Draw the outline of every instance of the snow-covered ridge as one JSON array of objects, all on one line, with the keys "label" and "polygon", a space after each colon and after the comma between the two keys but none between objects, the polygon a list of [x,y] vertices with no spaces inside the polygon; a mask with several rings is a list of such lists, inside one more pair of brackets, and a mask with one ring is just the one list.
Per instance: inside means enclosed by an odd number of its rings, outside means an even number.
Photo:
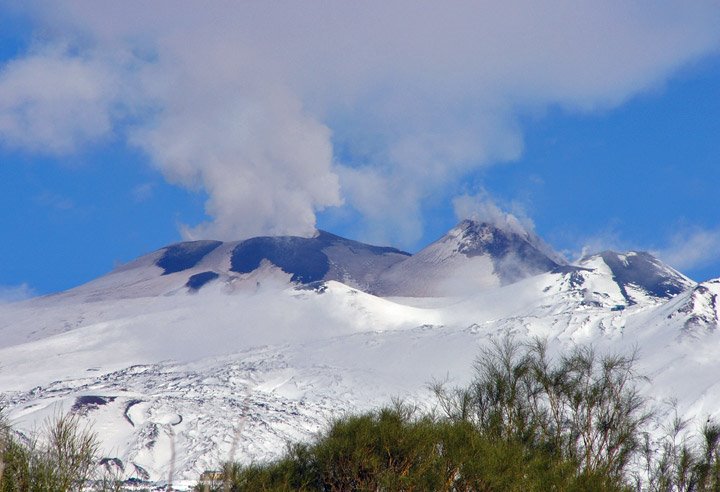
[{"label": "snow-covered ridge", "polygon": [[697,284],[684,298],[682,303],[668,317],[682,321],[684,329],[689,333],[697,333],[705,330],[710,331],[715,331],[720,325],[720,278]]},{"label": "snow-covered ridge", "polygon": [[645,295],[668,299],[694,286],[695,282],[646,252],[639,252],[631,251],[623,254],[612,251],[605,251],[583,258],[578,265],[583,267],[601,269],[611,274],[622,291],[627,302],[636,302],[635,298],[627,289],[641,290]]},{"label": "snow-covered ridge", "polygon": [[382,273],[375,291],[381,295],[402,296],[456,296],[509,284],[531,276],[550,271],[565,263],[559,256],[546,253],[549,249],[539,238],[518,227],[508,227],[502,228],[490,223],[464,220],[444,236],[411,257],[390,267],[387,271]]}]

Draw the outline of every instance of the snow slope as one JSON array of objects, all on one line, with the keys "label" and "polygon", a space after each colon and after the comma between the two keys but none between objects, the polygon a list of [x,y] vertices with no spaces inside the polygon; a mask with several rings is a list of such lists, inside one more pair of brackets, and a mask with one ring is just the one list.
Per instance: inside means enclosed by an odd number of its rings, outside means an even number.
[{"label": "snow slope", "polygon": [[393,265],[381,274],[374,291],[380,295],[391,296],[413,296],[430,297],[455,296],[474,291],[488,289],[511,283],[536,274],[550,271],[565,263],[559,257],[552,255],[540,239],[526,231],[518,224],[500,226],[471,220],[464,220],[441,238],[411,257]]},{"label": "snow slope", "polygon": [[[720,410],[720,370],[718,333],[720,280],[697,284],[645,253],[600,253],[569,266],[545,251],[533,237],[476,223],[463,223],[442,239],[411,258],[395,250],[371,247],[322,233],[317,238],[263,238],[235,243],[181,243],[142,257],[104,277],[61,294],[0,306],[0,391],[5,393],[10,419],[26,433],[60,409],[83,414],[100,434],[107,463],[127,476],[163,483],[172,472],[174,484],[192,485],[199,475],[229,458],[245,461],[270,459],[282,453],[288,440],[308,439],[334,416],[383,405],[396,396],[429,404],[428,383],[439,380],[462,385],[472,377],[472,363],[483,343],[506,333],[547,338],[555,355],[575,343],[592,343],[601,350],[628,352],[640,348],[641,370],[653,378],[644,391],[659,402],[676,397],[681,415],[704,417]],[[217,273],[198,288],[187,283],[202,272]],[[369,291],[387,289],[394,297],[381,297],[357,288],[360,284]]]}]

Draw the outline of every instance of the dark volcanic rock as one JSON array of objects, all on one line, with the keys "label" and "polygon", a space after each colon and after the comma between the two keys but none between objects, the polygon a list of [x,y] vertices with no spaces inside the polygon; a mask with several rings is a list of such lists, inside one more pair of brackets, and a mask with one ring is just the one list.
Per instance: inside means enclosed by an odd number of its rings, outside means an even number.
[{"label": "dark volcanic rock", "polygon": [[249,273],[258,268],[263,260],[268,261],[292,276],[291,281],[305,284],[325,280],[331,268],[331,260],[326,250],[335,246],[343,247],[353,254],[365,254],[379,256],[387,254],[410,255],[394,248],[373,246],[343,238],[320,230],[315,237],[307,238],[291,236],[273,237],[257,237],[243,241],[233,250],[231,258],[231,270],[238,273]]},{"label": "dark volcanic rock", "polygon": [[470,258],[477,256],[487,255],[493,258],[495,273],[502,279],[503,283],[511,283],[535,274],[551,271],[564,265],[549,257],[547,253],[540,248],[540,241],[525,231],[516,231],[509,229],[504,229],[492,224],[470,220],[464,220],[458,226],[462,231],[459,241],[458,252]]},{"label": "dark volcanic rock", "polygon": [[629,284],[635,285],[643,289],[650,295],[661,298],[671,298],[689,288],[687,281],[676,272],[665,265],[647,252],[633,252],[621,255],[612,251],[605,251],[598,254],[612,271],[614,279],[623,290]]},{"label": "dark volcanic rock", "polygon": [[163,255],[156,261],[156,265],[164,270],[163,275],[174,273],[186,270],[195,266],[208,254],[221,245],[222,241],[211,241],[197,241],[185,242],[172,245],[165,248]]},{"label": "dark volcanic rock", "polygon": [[85,395],[77,397],[71,409],[72,412],[77,413],[87,414],[89,411],[98,409],[99,407],[107,404],[115,400],[115,397],[106,397],[90,395]]},{"label": "dark volcanic rock", "polygon": [[191,290],[196,291],[208,283],[220,277],[217,272],[207,271],[190,276],[185,286]]}]

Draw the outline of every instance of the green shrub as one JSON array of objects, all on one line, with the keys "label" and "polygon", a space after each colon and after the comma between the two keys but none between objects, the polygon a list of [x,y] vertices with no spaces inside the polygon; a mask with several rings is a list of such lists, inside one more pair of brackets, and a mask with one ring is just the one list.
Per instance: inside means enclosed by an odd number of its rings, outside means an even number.
[{"label": "green shrub", "polygon": [[638,391],[637,384],[644,379],[635,372],[636,356],[606,355],[600,356],[590,347],[577,346],[554,362],[548,358],[546,344],[538,340],[522,345],[508,336],[482,351],[476,362],[476,376],[468,388],[447,391],[440,386],[434,389],[448,418],[467,420],[473,423],[482,434],[498,440],[519,442],[533,448],[542,448],[562,459],[577,461],[580,473],[606,474],[619,478],[623,476],[631,459],[640,448],[644,431],[652,416],[645,399]]},{"label": "green shrub", "polygon": [[46,423],[42,436],[25,441],[13,433],[5,420],[0,421],[0,492],[7,492],[60,492],[82,490],[88,485],[91,475],[95,472],[97,444],[96,436],[87,428],[81,427],[77,416],[67,414],[57,416]]},{"label": "green shrub", "polygon": [[[337,420],[313,444],[293,444],[282,459],[270,464],[243,466],[226,464],[223,485],[215,484],[216,490],[443,490],[462,491],[630,490],[627,466],[641,447],[643,431],[650,418],[645,402],[635,387],[640,378],[634,371],[635,356],[598,356],[592,349],[579,347],[556,361],[549,361],[545,343],[520,344],[508,336],[482,352],[476,363],[476,376],[468,388],[448,390],[439,385],[435,389],[443,415],[420,414],[401,405]],[[199,483],[198,490],[213,488]]]},{"label": "green shrub", "polygon": [[199,484],[197,490],[259,491],[266,490],[311,490],[334,491],[355,490],[424,491],[429,490],[474,491],[623,490],[623,486],[611,478],[595,474],[576,474],[577,463],[564,460],[542,449],[528,447],[517,441],[498,440],[484,435],[469,421],[434,418],[427,415],[415,416],[404,408],[387,408],[379,411],[336,420],[327,432],[312,444],[298,444],[291,447],[282,460],[266,465],[225,465],[227,484],[216,484],[212,487]]},{"label": "green shrub", "polygon": [[695,432],[686,432],[689,422],[681,420],[676,414],[671,425],[659,440],[653,441],[647,435],[643,451],[643,461],[645,468],[640,475],[636,477],[637,488],[654,492],[700,492],[720,490],[720,425],[709,419]]},{"label": "green shrub", "polygon": [[652,441],[653,412],[636,387],[646,380],[635,371],[637,355],[600,355],[590,347],[579,346],[554,360],[549,359],[546,344],[537,340],[525,345],[507,336],[480,353],[475,365],[475,376],[469,387],[449,389],[437,384],[435,390],[441,414],[415,412],[401,405],[336,420],[312,444],[292,444],[282,459],[271,463],[242,466],[236,463],[225,465],[220,483],[198,484],[197,490],[294,490],[335,491],[348,490],[539,491],[606,491],[635,490],[686,492],[720,490],[720,426],[708,421],[697,439],[679,436],[679,428]]}]

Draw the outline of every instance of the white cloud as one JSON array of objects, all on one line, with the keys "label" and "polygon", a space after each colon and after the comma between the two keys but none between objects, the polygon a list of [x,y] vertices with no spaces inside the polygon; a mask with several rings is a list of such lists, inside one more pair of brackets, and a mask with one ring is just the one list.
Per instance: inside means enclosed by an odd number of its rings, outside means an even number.
[{"label": "white cloud", "polygon": [[625,251],[641,249],[636,247],[622,237],[617,227],[618,223],[614,222],[604,228],[591,235],[582,237],[572,242],[579,244],[579,248],[574,248],[574,251],[564,252],[567,256],[577,261],[587,256],[606,251],[625,252]]},{"label": "white cloud", "polygon": [[679,270],[697,268],[709,265],[720,260],[720,229],[705,229],[699,227],[685,228],[673,236],[666,247],[652,253],[668,264]]},{"label": "white cloud", "polygon": [[33,201],[38,204],[43,206],[52,208],[61,211],[67,211],[75,209],[76,206],[73,200],[67,197],[47,191],[45,191],[33,197]]},{"label": "white cloud", "polygon": [[579,245],[571,251],[564,251],[565,256],[577,261],[585,256],[608,250],[619,252],[636,251],[647,251],[670,266],[681,271],[685,271],[704,267],[720,262],[720,228],[705,228],[685,224],[677,226],[675,232],[661,240],[653,246],[640,244],[636,241],[631,241],[621,235],[616,224],[611,223],[604,229],[590,236],[577,236],[565,237],[563,241]]},{"label": "white cloud", "polygon": [[27,284],[23,283],[23,284],[12,286],[0,285],[0,304],[19,301],[28,299],[36,295],[35,291]]},{"label": "white cloud", "polygon": [[[311,233],[316,211],[344,203],[362,214],[366,231],[401,244],[411,243],[422,233],[422,203],[451,194],[460,180],[480,167],[517,158],[522,150],[522,135],[517,116],[556,105],[579,112],[611,108],[642,91],[656,87],[681,66],[719,48],[720,5],[713,1],[567,2],[436,2],[409,0],[394,2],[215,2],[207,6],[169,1],[100,3],[91,1],[34,4],[38,21],[74,40],[73,49],[50,55],[31,54],[5,65],[0,83],[0,136],[8,145],[66,153],[84,141],[102,138],[118,131],[147,152],[153,164],[173,183],[206,190],[209,196],[206,209],[214,221],[188,228],[188,235],[232,238],[261,233]],[[127,131],[116,124],[130,112],[133,123]],[[35,79],[42,82],[25,86],[22,82]],[[333,160],[333,143],[340,149]]]},{"label": "white cloud", "polygon": [[62,154],[74,151],[81,144],[107,136],[112,126],[112,106],[117,97],[116,90],[117,78],[102,63],[69,55],[62,49],[53,47],[41,52],[8,62],[0,70],[0,141],[11,147],[18,147],[41,153]]},{"label": "white cloud", "polygon": [[153,197],[155,186],[155,184],[151,182],[146,182],[135,185],[131,190],[130,194],[132,198],[135,203],[140,203],[145,202],[149,200]]},{"label": "white cloud", "polygon": [[[486,191],[482,191],[474,195],[461,195],[453,199],[453,205],[456,216],[458,220],[469,219],[493,224],[502,229],[510,230],[520,234],[527,232],[534,233],[534,224],[520,204],[516,203],[512,203],[503,208],[499,207]],[[512,213],[505,212],[510,209]]]}]

